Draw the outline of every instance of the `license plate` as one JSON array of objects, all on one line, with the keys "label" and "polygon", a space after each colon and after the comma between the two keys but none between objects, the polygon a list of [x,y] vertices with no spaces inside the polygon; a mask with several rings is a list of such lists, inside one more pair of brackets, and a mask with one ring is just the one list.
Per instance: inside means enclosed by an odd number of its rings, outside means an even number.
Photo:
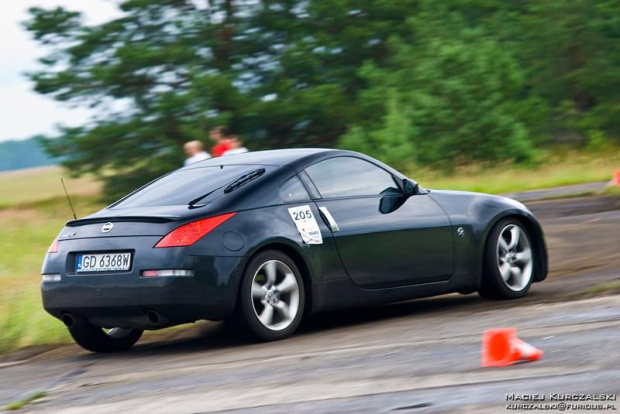
[{"label": "license plate", "polygon": [[129,270],[131,267],[131,253],[109,253],[87,254],[78,254],[77,259],[76,268],[77,272],[102,272],[125,271]]}]

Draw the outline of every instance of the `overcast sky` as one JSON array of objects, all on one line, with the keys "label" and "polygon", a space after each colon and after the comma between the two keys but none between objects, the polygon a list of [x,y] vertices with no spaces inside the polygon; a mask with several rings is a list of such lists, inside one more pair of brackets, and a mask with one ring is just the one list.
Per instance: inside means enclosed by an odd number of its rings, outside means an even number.
[{"label": "overcast sky", "polygon": [[112,0],[3,0],[0,19],[0,141],[11,139],[25,139],[37,134],[53,133],[55,124],[80,125],[89,115],[87,111],[69,108],[32,91],[32,85],[22,73],[38,68],[36,59],[45,54],[45,49],[39,48],[20,24],[28,18],[27,9],[34,6],[48,8],[61,5],[69,9],[84,12],[88,23],[100,23],[115,17],[119,13]]}]

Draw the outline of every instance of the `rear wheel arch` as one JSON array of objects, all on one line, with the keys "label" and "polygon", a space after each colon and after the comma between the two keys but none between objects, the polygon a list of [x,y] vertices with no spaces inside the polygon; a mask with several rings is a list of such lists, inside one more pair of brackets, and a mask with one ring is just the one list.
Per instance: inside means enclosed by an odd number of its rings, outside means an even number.
[{"label": "rear wheel arch", "polygon": [[[249,255],[248,256],[244,265],[242,275],[254,257],[267,250],[276,250],[288,256],[293,261],[300,271],[305,293],[305,303],[303,311],[304,316],[310,313],[312,306],[312,293],[311,272],[307,263],[300,252],[294,247],[284,242],[278,241],[274,241],[263,244]],[[239,285],[237,294],[237,298],[239,297],[241,286]]]}]

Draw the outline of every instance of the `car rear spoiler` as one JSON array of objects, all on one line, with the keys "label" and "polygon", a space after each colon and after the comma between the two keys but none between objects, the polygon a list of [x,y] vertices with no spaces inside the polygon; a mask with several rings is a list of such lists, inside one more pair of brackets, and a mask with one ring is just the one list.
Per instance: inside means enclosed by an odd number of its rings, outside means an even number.
[{"label": "car rear spoiler", "polygon": [[66,226],[71,227],[76,227],[88,224],[92,224],[112,222],[136,222],[159,223],[164,223],[178,220],[182,217],[176,216],[110,216],[106,217],[98,217],[73,220],[66,223]]}]

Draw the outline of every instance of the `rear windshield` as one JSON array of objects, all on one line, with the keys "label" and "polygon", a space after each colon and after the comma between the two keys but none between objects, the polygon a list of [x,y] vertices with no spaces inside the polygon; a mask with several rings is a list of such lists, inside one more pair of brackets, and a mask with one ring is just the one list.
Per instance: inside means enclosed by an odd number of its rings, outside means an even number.
[{"label": "rear windshield", "polygon": [[214,166],[186,169],[181,169],[163,177],[143,188],[112,206],[111,208],[129,208],[151,206],[186,205],[191,201],[217,190],[223,191],[230,184],[235,185],[235,181],[247,174],[259,170],[263,166],[249,165],[229,165],[227,166]]}]

